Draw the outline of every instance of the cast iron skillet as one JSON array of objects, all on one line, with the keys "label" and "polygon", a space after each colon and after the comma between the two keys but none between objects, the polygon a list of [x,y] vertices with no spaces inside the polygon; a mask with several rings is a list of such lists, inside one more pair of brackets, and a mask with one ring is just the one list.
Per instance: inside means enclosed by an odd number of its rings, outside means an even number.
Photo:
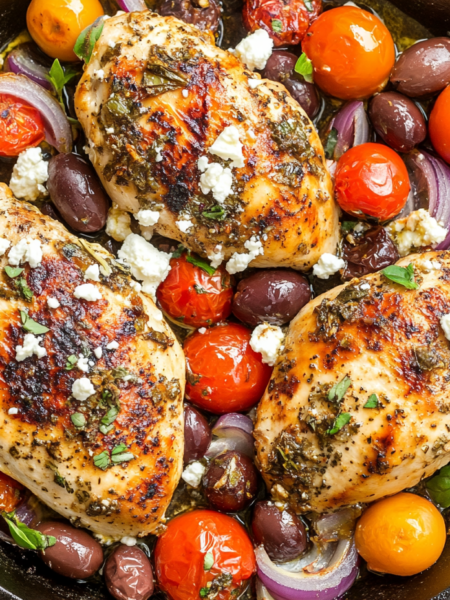
[{"label": "cast iron skillet", "polygon": [[[34,554],[0,542],[0,600],[111,600],[102,580],[88,583],[75,581],[60,577],[43,564]],[[370,574],[360,580],[345,596],[343,600],[450,600],[450,538],[437,564],[422,574],[407,578],[388,576],[382,577]],[[391,0],[393,4],[418,21],[436,35],[450,35],[450,0]],[[25,13],[30,0],[0,0],[0,50],[25,28]]]}]

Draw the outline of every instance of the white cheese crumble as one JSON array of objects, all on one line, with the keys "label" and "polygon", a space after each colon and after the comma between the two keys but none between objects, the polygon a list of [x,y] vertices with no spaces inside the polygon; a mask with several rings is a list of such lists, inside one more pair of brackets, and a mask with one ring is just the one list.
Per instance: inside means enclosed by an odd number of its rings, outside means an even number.
[{"label": "white cheese crumble", "polygon": [[197,488],[200,486],[202,478],[207,468],[199,461],[195,461],[186,466],[181,475],[182,479],[192,487]]},{"label": "white cheese crumble", "polygon": [[105,347],[109,350],[115,350],[119,348],[119,343],[116,341],[112,341]]},{"label": "white cheese crumble", "polygon": [[184,89],[183,88],[182,93],[183,97],[187,98],[188,96],[188,90]]},{"label": "white cheese crumble", "polygon": [[220,266],[224,259],[224,253],[222,247],[222,245],[217,245],[212,253],[208,254],[208,258],[212,267],[216,268]]},{"label": "white cheese crumble", "polygon": [[131,547],[136,545],[137,541],[138,540],[134,537],[130,536],[125,536],[121,538],[120,542],[125,545]]},{"label": "white cheese crumble", "polygon": [[80,401],[84,401],[86,400],[95,393],[95,389],[93,385],[89,379],[85,377],[81,377],[83,378],[78,379],[73,383],[72,388],[72,394],[74,398]]},{"label": "white cheese crumble", "polygon": [[209,152],[216,155],[225,160],[232,160],[232,166],[236,168],[241,168],[245,166],[242,150],[242,144],[240,141],[238,129],[233,125],[224,128],[224,129],[209,149]]},{"label": "white cheese crumble", "polygon": [[142,288],[141,284],[133,280],[132,279],[129,283],[129,285],[133,290],[137,292],[141,292]]},{"label": "white cheese crumble", "polygon": [[178,228],[181,232],[185,233],[194,225],[191,220],[180,220],[175,222]]},{"label": "white cheese crumble", "polygon": [[105,73],[103,69],[99,69],[95,71],[94,70],[93,76],[99,80],[101,81],[104,79],[105,75]]},{"label": "white cheese crumble", "polygon": [[236,47],[234,51],[235,55],[242,60],[250,70],[256,69],[261,70],[265,68],[266,64],[272,53],[273,47],[273,41],[265,30],[259,29],[242,40]]},{"label": "white cheese crumble", "polygon": [[90,265],[86,270],[84,274],[84,278],[87,280],[90,280],[98,282],[100,281],[100,276],[99,265],[97,264],[93,264],[95,265]]},{"label": "white cheese crumble", "polygon": [[142,281],[142,288],[143,292],[148,293],[155,299],[155,295],[156,289],[161,282],[165,280],[170,270],[170,263],[171,255],[157,250],[154,246],[149,243],[142,237],[136,234],[131,234],[126,239],[118,253],[120,259],[122,259],[130,266],[132,275],[137,279]]},{"label": "white cheese crumble", "polygon": [[16,407],[12,407],[8,410],[8,414],[11,415],[15,415],[19,413],[19,409]]},{"label": "white cheese crumble", "polygon": [[322,279],[328,279],[332,275],[336,273],[341,269],[345,268],[345,261],[338,257],[329,253],[324,253],[320,258],[318,262],[314,265],[313,269],[313,273],[317,278]]},{"label": "white cheese crumble", "polygon": [[8,249],[10,247],[11,243],[9,240],[2,238],[0,238],[0,257],[3,256]]},{"label": "white cheese crumble", "polygon": [[422,266],[429,271],[436,270],[440,270],[442,266],[440,262],[436,260],[427,260],[423,261]]},{"label": "white cheese crumble", "polygon": [[49,195],[44,183],[48,180],[48,162],[44,161],[41,148],[29,148],[20,154],[14,167],[9,185],[15,197],[30,201],[34,201],[41,197]]},{"label": "white cheese crumble", "polygon": [[277,326],[272,326],[267,323],[263,323],[255,328],[251,336],[250,345],[254,352],[262,354],[262,361],[270,366],[274,366],[283,344],[284,334],[281,328]]},{"label": "white cheese crumble", "polygon": [[54,309],[56,309],[60,307],[60,303],[57,299],[53,297],[49,297],[47,300],[47,304],[49,308]]},{"label": "white cheese crumble", "polygon": [[94,354],[97,359],[101,359],[103,354],[102,346],[101,348],[100,346],[96,348],[93,351]]},{"label": "white cheese crumble", "polygon": [[144,210],[139,210],[135,217],[140,225],[146,227],[150,227],[155,225],[159,220],[160,216],[160,212],[146,209]]},{"label": "white cheese crumble", "polygon": [[387,228],[388,232],[396,245],[401,256],[405,256],[411,253],[412,249],[417,249],[428,246],[435,247],[441,243],[446,238],[448,231],[437,222],[435,218],[431,217],[428,211],[424,209],[420,209],[412,212],[409,216],[390,223]]},{"label": "white cheese crumble", "polygon": [[443,330],[446,338],[450,341],[450,314],[446,314],[440,319],[440,323]]},{"label": "white cheese crumble", "polygon": [[113,135],[115,131],[114,128],[115,127],[109,127],[105,129],[105,132],[109,135]]},{"label": "white cheese crumble", "polygon": [[74,291],[74,296],[79,299],[83,299],[87,301],[92,302],[102,299],[102,296],[98,288],[92,284],[83,284],[76,287]]},{"label": "white cheese crumble", "polygon": [[106,233],[117,241],[123,241],[132,233],[131,228],[131,219],[130,214],[120,209],[116,206],[114,206],[108,210],[108,216],[106,226]]},{"label": "white cheese crumble", "polygon": [[152,239],[154,231],[154,227],[149,227],[151,226],[146,227],[141,225],[140,228],[140,233],[143,238],[148,241]]},{"label": "white cheese crumble", "polygon": [[47,355],[46,349],[38,345],[41,343],[42,339],[41,337],[37,337],[33,334],[29,333],[24,336],[23,345],[19,345],[15,347],[16,353],[16,361],[21,362],[35,354],[39,359]]},{"label": "white cheese crumble", "polygon": [[207,194],[212,191],[214,199],[219,203],[223,203],[230,194],[232,190],[233,179],[231,169],[222,167],[222,165],[215,163],[208,164],[208,159],[205,157],[201,157],[198,162],[198,167],[202,174],[200,177],[200,187],[203,194]]},{"label": "white cheese crumble", "polygon": [[248,79],[249,88],[254,89],[263,83],[264,83],[264,80],[260,79]]},{"label": "white cheese crumble", "polygon": [[77,364],[77,368],[84,372],[89,372],[89,362],[88,358],[80,354],[78,358]]},{"label": "white cheese crumble", "polygon": [[42,258],[42,253],[41,242],[38,240],[30,238],[23,238],[9,251],[8,260],[9,265],[14,266],[18,266],[21,264],[28,262],[31,268],[35,268],[40,265]]},{"label": "white cheese crumble", "polygon": [[254,259],[259,255],[265,254],[261,242],[254,235],[250,240],[246,241],[244,245],[249,251],[249,253],[234,253],[226,265],[226,269],[231,275],[245,270]]},{"label": "white cheese crumble", "polygon": [[207,329],[204,327],[198,329],[198,333],[202,334],[202,335],[206,333]]},{"label": "white cheese crumble", "polygon": [[115,48],[116,44],[117,43],[113,40],[109,40],[108,42],[108,46],[112,48]]}]

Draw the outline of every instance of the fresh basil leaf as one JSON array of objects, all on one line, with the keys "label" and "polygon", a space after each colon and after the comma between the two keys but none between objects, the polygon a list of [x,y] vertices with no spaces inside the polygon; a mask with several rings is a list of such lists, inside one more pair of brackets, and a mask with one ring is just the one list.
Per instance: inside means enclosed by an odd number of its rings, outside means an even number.
[{"label": "fresh basil leaf", "polygon": [[406,268],[393,265],[386,268],[382,271],[383,275],[388,279],[405,287],[408,289],[416,289],[420,286],[414,281],[414,268],[413,264],[409,264]]},{"label": "fresh basil leaf", "polygon": [[281,33],[283,30],[282,23],[280,20],[276,19],[272,19],[271,24],[272,30],[277,33]]},{"label": "fresh basil leaf", "polygon": [[202,216],[206,217],[205,218],[217,220],[219,221],[224,219],[225,217],[225,211],[223,207],[218,205],[216,205],[209,210],[205,211],[202,212]]},{"label": "fresh basil leaf", "polygon": [[33,298],[33,292],[28,286],[26,279],[22,278],[18,278],[15,282],[17,288],[23,297],[27,302],[31,302]]},{"label": "fresh basil leaf", "polygon": [[204,569],[205,571],[209,571],[212,567],[214,564],[214,557],[212,553],[210,552],[209,552],[205,554],[204,561]]},{"label": "fresh basil leaf", "polygon": [[103,17],[99,17],[88,27],[82,31],[77,40],[74,47],[74,53],[81,59],[88,63],[92,55],[96,42],[100,38],[104,25],[104,21]]},{"label": "fresh basil leaf", "polygon": [[197,294],[207,294],[209,293],[206,289],[201,286],[197,284],[194,284],[194,290],[195,290]]},{"label": "fresh basil leaf", "polygon": [[49,330],[48,328],[38,323],[32,319],[28,315],[26,311],[20,311],[20,315],[23,329],[36,335],[47,333]]},{"label": "fresh basil leaf", "polygon": [[56,538],[53,536],[48,536],[43,534],[38,531],[29,528],[23,523],[19,521],[14,511],[10,512],[6,512],[2,511],[2,515],[8,525],[11,535],[18,546],[26,549],[35,550],[43,550],[56,544]]},{"label": "fresh basil leaf", "polygon": [[363,408],[377,408],[378,406],[378,398],[376,394],[371,394]]},{"label": "fresh basil leaf", "polygon": [[65,369],[66,370],[72,370],[77,364],[78,360],[78,356],[74,355],[72,355],[67,358]]},{"label": "fresh basil leaf", "polygon": [[119,464],[124,462],[128,462],[136,457],[130,452],[125,452],[118,454],[112,455],[111,459],[114,464]]},{"label": "fresh basil leaf", "polygon": [[180,244],[176,250],[172,253],[172,258],[177,258],[181,257],[184,251],[186,250],[184,246]]},{"label": "fresh basil leaf", "polygon": [[100,422],[101,422],[102,425],[107,426],[111,425],[115,420],[119,412],[119,408],[116,406],[112,406],[102,418]]},{"label": "fresh basil leaf", "polygon": [[209,590],[207,587],[204,587],[200,589],[199,594],[201,598],[206,598],[208,596]]},{"label": "fresh basil leaf", "polygon": [[329,392],[328,397],[329,402],[334,402],[338,403],[341,402],[352,382],[348,376],[345,376],[342,380],[333,386]]},{"label": "fresh basil leaf", "polygon": [[338,132],[336,128],[332,128],[327,138],[326,144],[324,149],[327,160],[333,160],[334,156],[335,148],[337,144],[338,138]]},{"label": "fresh basil leaf", "polygon": [[188,255],[186,258],[187,261],[196,266],[202,269],[210,275],[213,275],[216,271],[216,269],[212,267],[203,259],[195,255]]},{"label": "fresh basil leaf", "polygon": [[86,418],[84,417],[86,416],[81,413],[75,413],[71,415],[71,420],[74,426],[78,428],[84,427],[86,423]]},{"label": "fresh basil leaf", "polygon": [[425,483],[427,490],[433,501],[440,505],[444,509],[450,507],[450,464],[441,469]]},{"label": "fresh basil leaf", "polygon": [[340,431],[351,419],[352,418],[350,413],[340,413],[337,417],[332,428],[326,431],[327,435],[334,435]]},{"label": "fresh basil leaf", "polygon": [[104,451],[99,454],[94,456],[93,461],[94,461],[94,465],[102,470],[106,470],[110,465],[110,459],[109,455],[107,451]]},{"label": "fresh basil leaf", "polygon": [[294,68],[295,72],[303,76],[306,82],[313,83],[313,65],[310,59],[309,60],[305,53],[302,53],[298,59],[296,63]]},{"label": "fresh basil leaf", "polygon": [[311,0],[304,0],[304,4],[308,12],[313,12],[314,10],[314,8]]},{"label": "fresh basil leaf", "polygon": [[99,425],[99,430],[102,434],[107,435],[113,428],[114,430],[114,425],[112,424],[108,426],[102,425],[103,424]]},{"label": "fresh basil leaf", "polygon": [[126,444],[122,443],[113,448],[112,452],[112,456],[119,454],[127,450],[127,448]]},{"label": "fresh basil leaf", "polygon": [[341,223],[341,227],[342,231],[347,232],[353,231],[358,223],[357,221],[352,222],[350,221],[345,221]]},{"label": "fresh basil leaf", "polygon": [[23,268],[16,267],[16,268],[8,266],[5,266],[4,269],[7,275],[11,278],[15,278],[19,276],[24,270]]}]

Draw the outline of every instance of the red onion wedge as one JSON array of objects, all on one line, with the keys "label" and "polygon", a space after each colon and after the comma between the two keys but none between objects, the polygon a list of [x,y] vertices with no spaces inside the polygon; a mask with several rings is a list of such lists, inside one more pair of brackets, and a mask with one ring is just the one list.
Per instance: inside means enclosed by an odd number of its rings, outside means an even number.
[{"label": "red onion wedge", "polygon": [[147,10],[147,6],[144,0],[117,0],[118,4],[123,11],[128,12],[140,11]]},{"label": "red onion wedge", "polygon": [[0,74],[0,94],[8,94],[20,99],[28,103],[40,112],[44,120],[46,139],[49,144],[53,146],[60,152],[67,153],[71,151],[72,147],[72,140],[71,127],[63,110],[55,98],[38,84],[24,76],[9,72]]},{"label": "red onion wedge", "polygon": [[362,511],[358,505],[353,507],[345,508],[333,513],[328,513],[320,515],[312,519],[313,528],[317,535],[318,539],[322,542],[327,542],[336,541],[344,537],[350,537],[355,529],[356,521],[360,516]]},{"label": "red onion wedge", "polygon": [[[360,145],[369,141],[369,124],[363,101],[353,101],[343,106],[330,123],[330,132],[328,140],[326,144],[327,158],[337,160],[348,150],[353,147]],[[333,149],[334,141],[329,137],[333,134],[337,139]]]},{"label": "red onion wedge", "polygon": [[44,66],[38,59],[31,43],[25,43],[17,47],[8,55],[7,62],[7,69],[5,69],[17,74],[21,74],[26,76],[33,81],[45,88],[51,90],[52,86],[46,77],[49,73],[49,67]]},{"label": "red onion wedge", "polygon": [[205,455],[209,459],[215,458],[219,454],[226,451],[233,450],[240,452],[253,459],[254,455],[253,424],[250,418],[244,415],[237,413],[230,413],[220,417],[212,429],[213,439]]},{"label": "red onion wedge", "polygon": [[262,545],[256,548],[255,552],[258,568],[258,576],[264,586],[275,600],[334,600],[346,592],[351,586],[355,580],[358,572],[358,556],[353,539],[346,539],[320,546],[313,545],[309,553],[294,561],[278,565],[271,561]]}]

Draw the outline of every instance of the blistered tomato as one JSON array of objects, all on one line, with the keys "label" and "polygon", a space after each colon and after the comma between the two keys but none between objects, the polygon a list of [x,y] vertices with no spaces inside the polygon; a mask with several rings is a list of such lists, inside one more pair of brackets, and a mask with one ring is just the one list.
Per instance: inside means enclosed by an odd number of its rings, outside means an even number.
[{"label": "blistered tomato", "polygon": [[410,493],[401,493],[380,501],[370,506],[358,522],[355,535],[356,546],[359,553],[367,562],[370,570],[404,576],[413,575],[426,569],[436,562],[443,550],[446,539],[446,529],[443,517],[434,505],[424,498]]},{"label": "blistered tomato", "polygon": [[339,161],[336,169],[335,186],[336,200],[344,211],[361,218],[368,216],[384,221],[390,219],[399,214],[406,202],[410,189],[409,176],[405,165],[399,155],[391,149],[381,144],[367,143],[355,147],[346,152]]},{"label": "blistered tomato", "polygon": [[431,113],[429,123],[429,134],[434,147],[440,156],[450,164],[450,85],[439,96]]},{"label": "blistered tomato", "polygon": [[231,314],[231,303],[233,295],[230,276],[224,267],[217,268],[213,274],[209,274],[202,268],[193,264],[187,260],[187,254],[171,259],[171,269],[166,279],[160,285],[157,290],[157,298],[162,308],[168,315],[181,323],[195,327],[201,327],[210,325],[226,319]]},{"label": "blistered tomato", "polygon": [[187,376],[186,397],[195,405],[216,414],[249,410],[262,396],[270,378],[272,368],[262,362],[261,355],[253,351],[249,344],[251,333],[247,328],[239,324],[229,323],[210,328],[203,334],[198,332],[188,338],[184,345],[186,358]]},{"label": "blistered tomato", "polygon": [[39,111],[21,100],[8,95],[0,94],[0,155],[9,157],[16,156],[28,148],[37,146],[45,139],[45,131],[43,119]]},{"label": "blistered tomato", "polygon": [[48,56],[65,61],[74,61],[78,59],[73,50],[76,40],[81,32],[98,18],[105,14],[99,0],[32,0],[27,10],[27,26],[30,34],[36,43]]},{"label": "blistered tomato", "polygon": [[252,544],[243,527],[231,517],[208,510],[195,510],[172,519],[168,524],[166,532],[158,539],[155,550],[155,564],[157,580],[162,589],[168,593],[172,600],[196,600],[200,598],[214,598],[218,600],[227,600],[238,597],[240,591],[256,570],[256,563]]},{"label": "blistered tomato", "polygon": [[318,86],[328,94],[343,99],[356,99],[368,97],[384,88],[395,62],[395,49],[393,40],[389,31],[379,18],[368,12],[354,6],[343,6],[325,12],[313,23],[303,41],[302,48],[312,62],[314,69],[314,79]]},{"label": "blistered tomato", "polygon": [[0,472],[0,511],[11,512],[18,505],[21,499],[21,491],[24,489],[22,485],[17,482],[7,475]]}]

